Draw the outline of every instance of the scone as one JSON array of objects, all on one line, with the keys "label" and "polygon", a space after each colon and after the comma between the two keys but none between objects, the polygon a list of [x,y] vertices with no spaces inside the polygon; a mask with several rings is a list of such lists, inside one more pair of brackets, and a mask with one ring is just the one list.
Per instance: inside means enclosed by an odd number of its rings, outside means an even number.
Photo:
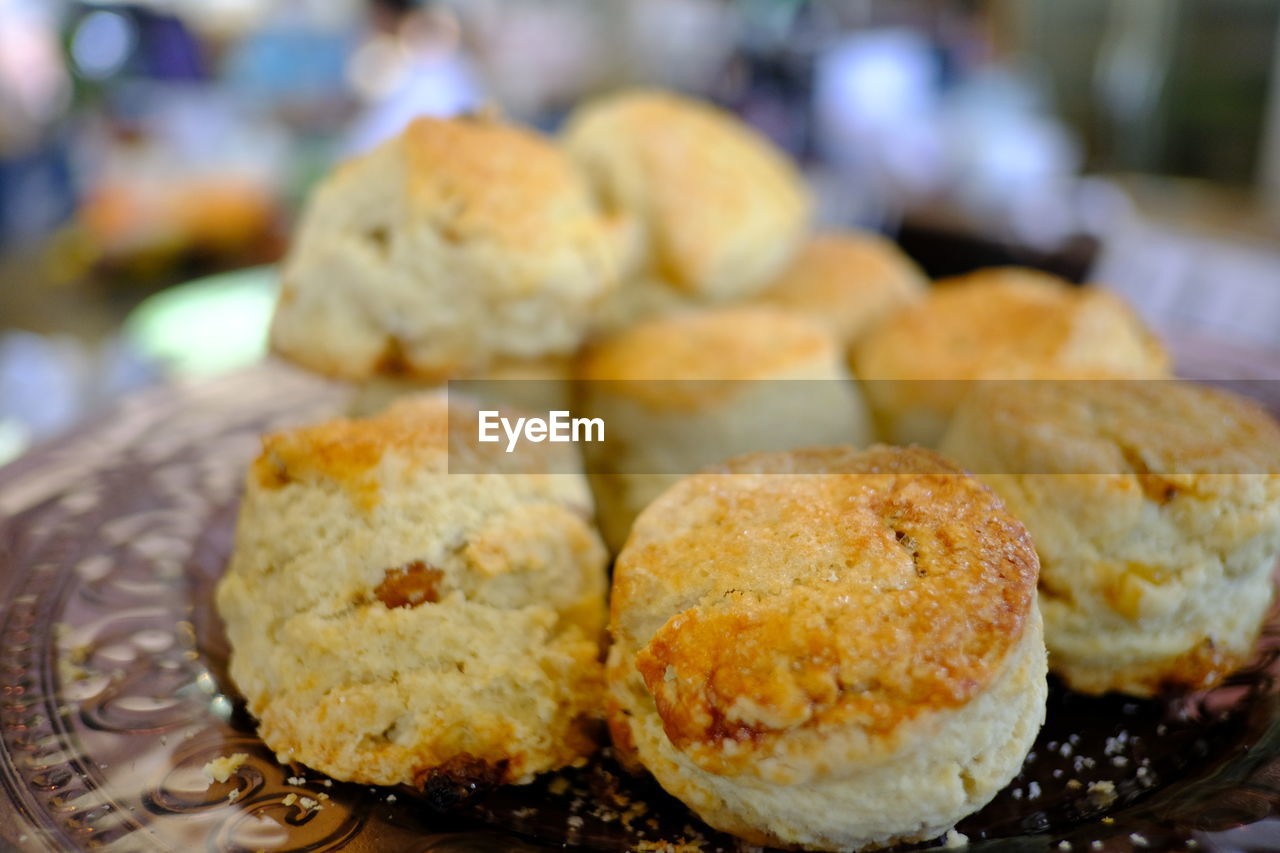
[{"label": "scone", "polygon": [[273,351],[305,367],[333,377],[362,380],[383,374],[435,381],[481,373],[494,363],[569,354],[577,348],[602,297],[616,285],[620,255],[616,224],[601,214],[581,176],[558,148],[531,131],[486,118],[420,119],[382,146],[341,166],[314,191],[307,205],[281,273],[282,288],[269,334]]},{"label": "scone", "polygon": [[[285,760],[297,761],[342,780],[373,784],[414,784],[439,797],[470,786],[530,781],[534,774],[578,762],[593,751],[602,691],[601,641],[605,612],[605,550],[590,524],[590,492],[565,445],[539,445],[547,453],[477,458],[478,448],[456,439],[475,423],[475,409],[439,394],[399,403],[377,419],[336,421],[269,435],[248,475],[230,566],[216,593],[231,649],[230,673],[258,721],[260,737]],[[451,466],[494,473],[449,474]]]},{"label": "scone", "polygon": [[754,299],[803,314],[827,326],[847,348],[896,311],[921,299],[926,292],[928,280],[918,266],[891,241],[871,232],[824,232],[811,238],[801,249],[795,258],[767,288]]},{"label": "scone", "polygon": [[1280,426],[1250,401],[1207,387],[1171,381],[982,382],[962,404],[943,443],[943,449],[990,484],[1030,530],[1042,562],[1040,597],[1051,666],[1072,688],[1093,694],[1114,690],[1145,697],[1162,690],[1209,687],[1248,659],[1273,596],[1272,577],[1280,552]]},{"label": "scone", "polygon": [[563,135],[564,148],[587,175],[603,208],[628,220],[633,235],[629,280],[660,279],[693,301],[720,302],[741,298],[763,288],[787,263],[803,238],[811,206],[802,177],[784,154],[737,118],[711,105],[662,91],[636,90],[586,103],[571,116]]},{"label": "scone", "polygon": [[[571,403],[572,356],[552,357],[499,362],[472,376],[451,382],[449,387],[476,401],[515,407],[533,413],[544,413],[558,409],[568,409]],[[401,398],[443,389],[440,383],[393,376],[377,376],[358,384],[347,405],[347,414],[358,417],[369,416],[383,411]]]},{"label": "scone", "polygon": [[679,482],[644,510],[615,566],[608,668],[608,718],[616,749],[629,766],[641,765],[709,824],[758,844],[854,851],[937,836],[988,801],[1016,775],[1044,719],[1047,689],[1045,651],[1035,597],[1037,560],[1028,535],[989,489],[942,457],[925,450],[876,446],[862,453],[843,447],[748,455]]},{"label": "scone", "polygon": [[651,499],[678,478],[743,452],[789,449],[817,444],[866,444],[872,432],[858,388],[845,370],[840,345],[826,329],[801,316],[762,305],[702,310],[650,320],[589,347],[580,360],[576,374],[582,412],[607,424],[607,443],[584,446],[606,542],[615,550],[621,547],[634,517]]},{"label": "scone", "polygon": [[598,340],[624,331],[642,322],[714,306],[714,302],[702,299],[649,272],[627,278],[603,299],[592,321],[589,340]]},{"label": "scone", "polygon": [[941,439],[953,411],[975,379],[1154,378],[1168,376],[1169,360],[1164,348],[1120,297],[1100,286],[1077,287],[1048,274],[1020,268],[992,268],[938,283],[923,301],[896,313],[854,347],[852,366],[862,382],[882,437],[897,444],[918,443],[933,446]]}]

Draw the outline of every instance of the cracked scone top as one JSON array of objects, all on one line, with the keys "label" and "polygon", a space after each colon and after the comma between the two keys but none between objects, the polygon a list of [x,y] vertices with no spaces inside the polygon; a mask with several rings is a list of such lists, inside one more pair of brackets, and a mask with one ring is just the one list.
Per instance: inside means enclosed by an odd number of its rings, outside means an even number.
[{"label": "cracked scone top", "polygon": [[[592,501],[581,474],[543,473],[538,456],[523,453],[509,463],[500,452],[491,455],[499,473],[448,474],[450,458],[474,471],[484,461],[449,454],[488,452],[448,445],[450,408],[468,427],[475,411],[443,394],[398,403],[376,419],[340,420],[269,435],[248,475],[232,561],[216,593],[231,649],[230,673],[258,721],[263,742],[289,760],[298,761],[335,778],[371,784],[415,784],[443,797],[465,785],[528,781],[534,774],[580,761],[595,748],[592,732],[601,711],[602,669],[599,654],[605,615],[605,551],[589,521]],[[565,445],[548,446],[545,471],[572,471]]]},{"label": "cracked scone top", "polygon": [[1015,775],[1044,717],[1045,654],[1035,596],[1038,562],[1026,532],[990,490],[943,458],[924,450],[875,447],[863,452],[837,448],[746,455],[677,483],[642,512],[616,565],[612,601],[608,719],[622,761],[648,768],[662,785],[713,825],[761,844],[786,843],[826,849],[849,849],[934,837],[983,805]]},{"label": "cracked scone top", "polygon": [[308,369],[339,378],[362,380],[386,374],[434,381],[482,373],[496,363],[568,354],[576,349],[601,298],[616,285],[619,259],[618,229],[601,214],[572,163],[554,146],[534,132],[489,118],[416,119],[398,136],[344,164],[317,187],[308,202],[281,273],[281,291],[271,328],[272,349]]}]

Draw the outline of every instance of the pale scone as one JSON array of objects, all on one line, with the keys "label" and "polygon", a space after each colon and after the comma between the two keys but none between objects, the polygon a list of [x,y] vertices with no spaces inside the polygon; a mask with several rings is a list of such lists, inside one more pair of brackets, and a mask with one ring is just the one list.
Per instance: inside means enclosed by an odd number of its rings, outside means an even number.
[{"label": "pale scone", "polygon": [[568,445],[539,445],[547,455],[485,453],[457,438],[474,430],[475,408],[440,394],[401,402],[376,419],[335,421],[269,435],[247,478],[230,567],[216,593],[231,649],[229,672],[258,721],[260,738],[281,756],[341,779],[370,784],[413,784],[442,797],[469,786],[530,781],[534,774],[580,761],[594,750],[593,721],[600,717],[606,552],[590,522],[591,496]]},{"label": "pale scone", "polygon": [[1115,690],[1146,697],[1162,690],[1209,687],[1248,659],[1273,596],[1272,577],[1280,552],[1280,427],[1253,403],[1219,390],[1172,380],[1158,381],[994,382],[978,384],[960,408],[943,443],[943,449],[991,485],[1029,529],[1041,558],[1040,601],[1052,669],[1076,689],[1091,693]]},{"label": "pale scone", "polygon": [[[572,356],[552,357],[499,362],[476,374],[453,382],[450,387],[475,400],[503,406],[511,406],[533,413],[544,413],[557,409],[567,409],[571,403]],[[381,412],[403,397],[443,389],[442,383],[419,380],[402,376],[378,376],[358,384],[346,407],[347,414],[362,417]]]},{"label": "pale scone", "polygon": [[754,299],[803,314],[827,326],[847,348],[896,311],[921,299],[927,291],[928,280],[918,266],[890,240],[871,232],[846,231],[822,233],[814,236],[803,246],[795,258],[769,286]]},{"label": "pale scone", "polygon": [[857,387],[846,372],[839,343],[825,328],[803,317],[768,306],[737,306],[684,313],[646,321],[588,348],[579,361],[576,375],[583,413],[604,420],[608,442],[585,447],[605,539],[615,551],[622,545],[633,519],[650,500],[678,478],[742,452],[780,450],[819,444],[865,444],[871,437],[870,423]]},{"label": "pale scone", "polygon": [[570,354],[578,347],[603,296],[616,286],[620,256],[617,227],[599,211],[582,177],[558,148],[530,130],[485,118],[419,119],[378,148],[342,165],[315,190],[308,202],[281,273],[281,291],[270,332],[272,350],[302,366],[333,377],[360,380],[385,374],[431,380],[476,375],[497,362]]},{"label": "pale scone", "polygon": [[854,346],[852,365],[863,386],[882,436],[893,443],[936,445],[945,431],[950,417],[974,379],[1156,378],[1169,375],[1169,358],[1161,345],[1119,295],[1099,286],[1076,287],[1055,276],[1023,268],[992,268],[937,283],[924,300],[894,314]]},{"label": "pale scone", "polygon": [[672,295],[692,301],[720,302],[741,298],[761,289],[786,265],[804,236],[810,210],[809,196],[801,175],[785,154],[731,114],[708,104],[663,91],[635,90],[588,102],[573,113],[562,136],[565,149],[589,178],[602,207],[629,222],[632,247],[627,285],[655,278],[674,288]]},{"label": "pale scone", "polygon": [[1045,651],[1035,598],[1037,559],[1028,535],[989,489],[940,456],[925,450],[877,447],[861,452],[842,447],[747,455],[679,482],[644,510],[615,566],[610,625],[614,641],[607,664],[609,726],[623,763],[647,768],[662,786],[714,826],[758,844],[853,851],[937,836],[985,804],[1017,774],[1044,718],[1047,689]]},{"label": "pale scone", "polygon": [[596,340],[624,331],[641,322],[696,310],[714,305],[711,301],[700,299],[649,272],[627,278],[603,300],[593,319],[589,338]]}]

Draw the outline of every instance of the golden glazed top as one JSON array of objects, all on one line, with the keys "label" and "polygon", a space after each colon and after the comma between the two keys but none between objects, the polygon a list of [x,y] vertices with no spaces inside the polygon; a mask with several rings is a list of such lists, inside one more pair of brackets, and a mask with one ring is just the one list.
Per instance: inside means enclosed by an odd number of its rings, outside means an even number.
[{"label": "golden glazed top", "polygon": [[993,681],[1020,640],[1034,603],[1039,562],[1025,530],[991,491],[943,457],[922,449],[877,446],[865,451],[831,448],[747,455],[679,482],[643,511],[615,567],[612,631],[637,650],[636,664],[672,743],[709,773],[747,773],[761,759],[836,762],[869,758],[892,749],[901,726],[924,715],[965,705]]}]

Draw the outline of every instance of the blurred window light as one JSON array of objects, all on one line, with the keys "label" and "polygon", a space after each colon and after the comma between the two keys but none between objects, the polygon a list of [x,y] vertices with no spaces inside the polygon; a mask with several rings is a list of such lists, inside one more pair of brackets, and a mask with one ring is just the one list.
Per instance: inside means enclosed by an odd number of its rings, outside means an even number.
[{"label": "blurred window light", "polygon": [[924,35],[902,27],[858,31],[836,39],[816,59],[813,99],[818,148],[829,162],[855,177],[867,192],[901,200],[904,195],[926,195],[941,188],[945,178],[946,142],[939,133],[938,107],[941,97],[942,71],[938,55]]},{"label": "blurred window light", "polygon": [[86,15],[77,25],[70,41],[70,52],[76,67],[83,75],[92,79],[101,79],[111,76],[123,67],[136,44],[137,34],[132,21],[125,15],[118,12],[106,10],[96,10]]},{"label": "blurred window light", "polygon": [[879,127],[931,113],[936,104],[941,75],[937,57],[927,39],[913,31],[901,29],[886,29],[861,32],[844,37],[819,59],[817,95],[820,108],[843,114],[849,120],[861,125]]}]

